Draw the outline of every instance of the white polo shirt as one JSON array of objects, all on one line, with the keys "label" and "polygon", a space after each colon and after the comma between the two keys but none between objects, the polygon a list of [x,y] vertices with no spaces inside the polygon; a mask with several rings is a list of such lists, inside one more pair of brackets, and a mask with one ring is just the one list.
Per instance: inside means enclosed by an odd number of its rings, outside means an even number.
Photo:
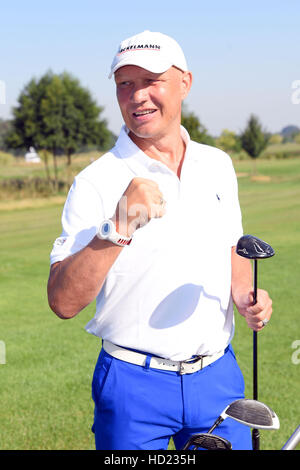
[{"label": "white polo shirt", "polygon": [[119,200],[132,179],[137,176],[157,181],[166,202],[166,214],[161,218],[151,219],[149,223],[135,232],[131,244],[124,247],[109,272],[103,286],[96,299],[96,314],[86,326],[88,332],[121,346],[148,352],[172,360],[185,360],[196,354],[212,354],[225,348],[231,341],[234,331],[233,305],[231,295],[231,249],[242,234],[242,227],[236,177],[230,157],[221,150],[191,141],[185,129],[181,129],[186,145],[186,151],[180,178],[164,164],[149,157],[138,148],[129,137],[127,129],[124,125],[114,148],[87,167],[76,177],[68,195],[62,217],[63,233],[54,243],[50,258],[52,263],[59,261],[85,247],[95,235],[102,220],[113,216]]}]

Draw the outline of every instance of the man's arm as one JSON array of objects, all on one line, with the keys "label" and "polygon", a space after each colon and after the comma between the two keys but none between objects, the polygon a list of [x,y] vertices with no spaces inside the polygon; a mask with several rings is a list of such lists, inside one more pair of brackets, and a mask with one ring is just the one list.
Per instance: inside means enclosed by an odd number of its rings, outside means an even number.
[{"label": "man's arm", "polygon": [[263,327],[262,321],[266,319],[269,320],[272,314],[272,301],[266,291],[261,289],[257,289],[257,303],[253,305],[254,298],[253,297],[252,274],[251,261],[238,255],[235,251],[235,247],[232,247],[231,259],[232,263],[232,280],[231,287],[233,300],[240,314],[245,317],[246,322],[250,328],[256,331],[260,331]]},{"label": "man's arm", "polygon": [[[96,235],[86,247],[74,254],[51,266],[48,284],[48,301],[51,308],[59,317],[65,319],[72,318],[96,298],[103,284],[110,269],[124,247],[120,247],[106,240],[100,240]],[[147,223],[153,217],[162,217],[165,212],[164,205],[161,205],[162,195],[156,182],[140,178],[134,178],[122,196],[127,200],[126,209],[119,203],[116,210],[115,218],[117,231],[124,236],[131,236],[136,229]],[[138,217],[136,212],[134,208],[138,208]]]},{"label": "man's arm", "polygon": [[94,237],[90,243],[85,248],[61,261],[56,263],[51,266],[47,289],[49,306],[60,318],[67,319],[73,317],[94,300],[100,291],[109,270],[123,248],[113,244],[107,241],[98,239],[98,237]]}]

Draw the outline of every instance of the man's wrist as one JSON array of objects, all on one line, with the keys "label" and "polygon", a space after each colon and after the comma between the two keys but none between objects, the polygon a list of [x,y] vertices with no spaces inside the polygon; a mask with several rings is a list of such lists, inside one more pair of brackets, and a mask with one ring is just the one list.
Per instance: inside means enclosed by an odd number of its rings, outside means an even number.
[{"label": "man's wrist", "polygon": [[113,222],[115,225],[116,231],[123,237],[127,238],[131,238],[131,236],[128,232],[128,226],[127,222],[120,222],[118,219],[114,220],[113,218]]},{"label": "man's wrist", "polygon": [[112,242],[114,244],[120,246],[125,246],[130,244],[132,240],[132,237],[125,236],[119,233],[113,221],[109,219],[103,220],[96,234],[96,236],[100,239]]}]

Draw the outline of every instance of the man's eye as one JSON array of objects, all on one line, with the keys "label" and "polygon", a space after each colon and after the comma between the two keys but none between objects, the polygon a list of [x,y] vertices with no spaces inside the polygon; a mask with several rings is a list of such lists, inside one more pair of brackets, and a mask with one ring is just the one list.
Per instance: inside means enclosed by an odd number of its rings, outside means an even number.
[{"label": "man's eye", "polygon": [[117,84],[119,85],[117,86],[121,87],[125,87],[130,85],[130,82],[128,81],[123,81]]}]

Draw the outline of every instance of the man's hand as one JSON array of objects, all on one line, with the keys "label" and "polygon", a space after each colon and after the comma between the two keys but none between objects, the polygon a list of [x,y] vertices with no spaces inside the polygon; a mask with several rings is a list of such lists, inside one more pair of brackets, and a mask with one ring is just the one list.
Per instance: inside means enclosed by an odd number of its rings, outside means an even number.
[{"label": "man's hand", "polygon": [[254,298],[254,294],[252,284],[252,269],[250,260],[237,255],[235,247],[232,247],[232,253],[231,257],[232,265],[232,281],[231,288],[233,300],[240,314],[245,317],[246,322],[251,329],[255,331],[260,331],[264,326],[262,322],[265,320],[269,321],[272,314],[272,302],[267,291],[261,289],[257,289],[257,303],[253,306]]},{"label": "man's hand", "polygon": [[123,235],[130,237],[136,229],[146,225],[152,218],[161,217],[165,214],[165,201],[157,183],[148,179],[136,177],[130,183],[119,202],[117,206],[114,218],[116,221],[116,227],[118,232]]},{"label": "man's hand", "polygon": [[236,306],[239,312],[245,319],[248,325],[252,330],[257,331],[262,330],[264,326],[262,322],[265,320],[269,321],[271,317],[272,313],[272,301],[267,291],[261,289],[257,289],[257,303],[253,305],[254,298],[253,297],[253,292],[251,292],[240,294],[236,294],[234,300]]}]

